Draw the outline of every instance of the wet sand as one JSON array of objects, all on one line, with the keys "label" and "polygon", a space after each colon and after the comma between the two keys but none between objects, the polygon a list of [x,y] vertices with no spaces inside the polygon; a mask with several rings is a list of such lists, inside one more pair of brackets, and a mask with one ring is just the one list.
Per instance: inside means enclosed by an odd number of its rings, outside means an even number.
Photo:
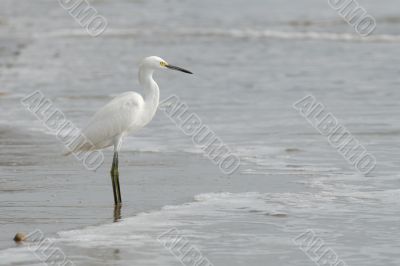
[{"label": "wet sand", "polygon": [[[106,161],[96,172],[87,170],[73,157],[65,157],[61,155],[61,145],[49,134],[20,132],[17,128],[2,128],[1,135],[1,148],[0,159],[1,163],[0,192],[0,249],[16,246],[12,238],[18,232],[30,232],[40,228],[46,236],[52,236],[56,232],[98,224],[111,223],[121,218],[133,216],[137,213],[156,210],[166,205],[177,205],[192,201],[195,195],[208,192],[280,191],[279,186],[291,180],[277,177],[269,179],[262,175],[253,175],[247,179],[240,178],[240,172],[229,177],[220,173],[218,168],[202,155],[175,153],[131,152],[120,152],[120,180],[122,188],[123,204],[120,211],[114,209],[109,171],[112,151],[105,151]],[[299,185],[286,183],[286,192],[290,186],[295,190]]]},{"label": "wet sand", "polygon": [[[378,18],[379,26],[373,38],[363,41],[345,21],[323,1],[256,1],[252,4],[238,0],[216,3],[212,1],[93,1],[97,9],[109,20],[110,28],[103,37],[93,38],[55,1],[3,0],[0,10],[0,258],[0,264],[7,260],[20,265],[32,265],[32,258],[23,257],[23,248],[7,249],[16,245],[12,239],[16,232],[41,229],[46,237],[55,236],[60,242],[60,246],[77,265],[179,265],[178,261],[156,240],[159,233],[176,226],[216,265],[309,265],[313,262],[291,240],[310,228],[349,265],[399,265],[399,158],[400,111],[398,107],[399,21],[393,13],[394,0],[383,5],[371,0],[366,0],[365,7]],[[111,151],[107,150],[105,164],[95,172],[88,171],[72,157],[62,157],[63,147],[20,103],[22,96],[39,89],[79,127],[83,126],[97,109],[117,94],[129,90],[140,91],[137,81],[137,63],[146,55],[159,55],[173,63],[192,70],[195,74],[191,77],[162,72],[155,74],[161,89],[161,99],[176,94],[241,157],[242,167],[232,176],[223,176],[215,165],[196,151],[191,140],[160,112],[146,129],[125,140],[120,156],[120,168],[123,203],[121,210],[114,210],[110,176]],[[293,103],[309,94],[314,95],[377,159],[376,169],[369,176],[362,176],[293,107]]]}]

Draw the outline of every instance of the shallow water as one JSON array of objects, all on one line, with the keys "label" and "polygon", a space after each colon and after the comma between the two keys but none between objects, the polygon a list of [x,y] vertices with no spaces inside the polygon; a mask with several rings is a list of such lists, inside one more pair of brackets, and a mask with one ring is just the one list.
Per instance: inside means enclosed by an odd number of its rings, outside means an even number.
[{"label": "shallow water", "polygon": [[[10,240],[16,231],[40,229],[57,244],[76,265],[177,265],[181,263],[156,240],[160,234],[175,227],[215,265],[309,265],[313,263],[292,240],[310,228],[348,265],[399,265],[399,159],[400,110],[398,106],[400,22],[396,1],[359,1],[377,20],[378,27],[370,38],[362,39],[331,9],[326,1],[234,1],[215,3],[211,1],[120,1],[116,3],[97,1],[91,2],[108,21],[109,27],[100,38],[92,38],[54,1],[19,1],[18,7],[11,1],[1,0],[0,19],[0,130],[1,141],[0,214],[0,264],[32,265],[38,259],[24,247],[14,248]],[[24,95],[39,89],[77,125],[83,126],[92,113],[114,95],[138,87],[136,80],[137,63],[144,56],[158,54],[168,61],[192,70],[196,75],[189,76],[172,73],[157,73],[156,78],[161,88],[161,99],[176,94],[241,158],[241,168],[230,177],[224,175],[161,111],[149,127],[125,140],[121,168],[124,186],[122,220],[112,224],[114,218],[108,172],[110,152],[106,152],[106,164],[93,173],[85,170],[75,159],[62,157],[62,146],[19,102]],[[360,175],[291,105],[308,94],[312,94],[377,158],[376,168],[367,176]]]}]

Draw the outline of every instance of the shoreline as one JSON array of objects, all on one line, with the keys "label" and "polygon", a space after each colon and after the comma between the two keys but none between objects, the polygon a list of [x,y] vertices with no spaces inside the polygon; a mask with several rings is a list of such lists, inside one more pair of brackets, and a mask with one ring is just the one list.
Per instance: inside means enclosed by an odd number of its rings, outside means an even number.
[{"label": "shoreline", "polygon": [[[40,228],[46,236],[53,236],[56,232],[113,222],[115,218],[108,164],[111,160],[112,152],[105,150],[105,163],[95,172],[88,171],[74,158],[63,157],[58,149],[59,145],[53,136],[35,132],[21,133],[11,127],[2,137],[5,142],[10,141],[8,145],[3,145],[1,157],[18,163],[18,170],[14,165],[2,166],[0,170],[2,173],[0,195],[1,208],[0,250],[17,246],[12,239],[17,232],[30,232]],[[189,154],[181,152],[172,152],[168,153],[121,151],[121,182],[123,202],[121,210],[121,218],[130,217],[142,212],[158,210],[167,205],[178,205],[193,201],[194,196],[205,193],[220,192],[277,191],[282,180],[277,183],[260,175],[241,176],[240,172],[231,176],[224,176],[215,165],[200,154]],[[17,138],[19,146],[10,140]],[[14,155],[10,159],[10,149]],[[260,184],[265,184],[263,190]]]}]

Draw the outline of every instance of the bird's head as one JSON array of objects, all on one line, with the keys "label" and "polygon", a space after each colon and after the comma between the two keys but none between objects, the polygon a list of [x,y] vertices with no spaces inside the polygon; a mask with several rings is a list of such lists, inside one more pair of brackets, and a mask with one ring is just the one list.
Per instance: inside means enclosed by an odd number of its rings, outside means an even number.
[{"label": "bird's head", "polygon": [[142,60],[141,65],[152,69],[154,70],[159,69],[169,69],[179,71],[190,74],[194,74],[193,73],[187,70],[180,67],[175,66],[168,63],[164,60],[161,58],[157,56],[149,56],[151,57],[147,57]]}]

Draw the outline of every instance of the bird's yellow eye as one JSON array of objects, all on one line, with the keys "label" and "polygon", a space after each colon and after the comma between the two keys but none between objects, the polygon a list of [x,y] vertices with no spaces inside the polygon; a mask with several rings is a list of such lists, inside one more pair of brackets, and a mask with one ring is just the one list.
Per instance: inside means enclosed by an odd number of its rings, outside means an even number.
[{"label": "bird's yellow eye", "polygon": [[160,65],[162,67],[164,67],[168,64],[166,62],[162,61],[161,60]]}]

